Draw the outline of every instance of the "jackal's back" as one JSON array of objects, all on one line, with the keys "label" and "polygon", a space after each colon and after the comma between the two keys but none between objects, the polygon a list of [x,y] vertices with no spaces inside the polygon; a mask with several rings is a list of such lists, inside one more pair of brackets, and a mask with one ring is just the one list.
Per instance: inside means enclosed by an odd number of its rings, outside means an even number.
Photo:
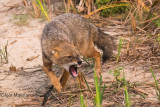
[{"label": "jackal's back", "polygon": [[[113,41],[109,35],[102,33],[102,31],[97,27],[84,18],[79,15],[68,13],[57,16],[58,17],[53,18],[53,19],[51,22],[46,25],[43,31],[42,38],[42,51],[47,52],[51,52],[52,47],[53,47],[64,42],[67,42],[74,45],[79,51],[82,55],[84,53],[88,50],[90,43],[89,45],[89,41],[93,41],[94,46],[95,45],[102,50],[105,54],[103,52],[103,58],[106,59],[110,57],[112,53],[113,49],[112,44],[113,44],[112,40]],[[108,52],[109,54],[106,53]]]}]

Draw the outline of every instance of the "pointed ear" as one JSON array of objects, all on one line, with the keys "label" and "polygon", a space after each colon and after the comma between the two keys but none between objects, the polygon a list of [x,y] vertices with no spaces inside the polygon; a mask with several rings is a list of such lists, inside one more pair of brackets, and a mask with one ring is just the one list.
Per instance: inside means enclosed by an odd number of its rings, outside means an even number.
[{"label": "pointed ear", "polygon": [[62,50],[61,47],[54,47],[52,51],[54,52],[52,53],[56,52],[60,52]]},{"label": "pointed ear", "polygon": [[59,57],[59,52],[62,50],[59,48],[55,47],[52,51],[53,56],[57,58]]},{"label": "pointed ear", "polygon": [[52,50],[52,54],[54,58],[58,58],[59,56],[59,52],[55,50]]},{"label": "pointed ear", "polygon": [[54,50],[52,50],[52,54],[53,54],[57,51]]}]

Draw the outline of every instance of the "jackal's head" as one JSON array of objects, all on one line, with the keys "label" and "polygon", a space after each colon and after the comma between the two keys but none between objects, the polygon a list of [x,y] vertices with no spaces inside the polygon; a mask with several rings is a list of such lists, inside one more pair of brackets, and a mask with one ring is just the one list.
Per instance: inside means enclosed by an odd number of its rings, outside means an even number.
[{"label": "jackal's head", "polygon": [[78,75],[77,71],[77,67],[81,67],[79,66],[83,63],[82,62],[80,58],[79,52],[78,51],[75,47],[75,46],[68,43],[63,43],[59,44],[53,48],[52,53],[53,54],[52,57],[52,61],[56,64],[62,67],[68,71],[69,71],[72,76],[75,77]]}]

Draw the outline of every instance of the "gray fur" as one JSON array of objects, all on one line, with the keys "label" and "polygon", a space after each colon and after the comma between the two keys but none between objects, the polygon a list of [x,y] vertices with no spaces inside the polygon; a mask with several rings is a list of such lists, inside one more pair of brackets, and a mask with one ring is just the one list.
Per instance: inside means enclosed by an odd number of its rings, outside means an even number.
[{"label": "gray fur", "polygon": [[[104,52],[102,57],[104,62],[109,58],[112,56],[113,51],[114,47],[114,43],[112,37],[104,33],[97,27],[84,18],[79,15],[69,13],[65,13],[54,18],[53,19],[51,22],[46,25],[43,31],[42,38],[41,40],[43,53],[47,56],[50,57],[52,50],[53,49],[48,49],[52,46],[55,46],[58,42],[59,41],[66,41],[73,45],[77,47],[80,52],[80,48],[84,47],[86,50],[84,51],[88,51],[87,50],[86,44],[90,45],[89,44],[90,37],[91,38],[92,38],[94,45],[95,45]],[[55,41],[53,42],[46,42],[48,41]],[[43,39],[44,38],[46,39]],[[43,47],[44,46],[46,47]]]}]

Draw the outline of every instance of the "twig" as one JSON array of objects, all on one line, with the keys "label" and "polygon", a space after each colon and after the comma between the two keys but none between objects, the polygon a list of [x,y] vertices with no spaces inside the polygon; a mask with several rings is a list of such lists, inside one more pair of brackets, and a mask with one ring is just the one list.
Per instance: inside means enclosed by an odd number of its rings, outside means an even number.
[{"label": "twig", "polygon": [[15,106],[20,106],[33,105],[39,105],[39,103],[35,102],[25,102],[21,104],[15,104]]},{"label": "twig", "polygon": [[1,9],[0,13],[4,12],[8,11],[7,12],[12,9],[17,7],[21,4],[16,4],[12,6],[8,6],[4,5],[4,7],[10,7],[8,9],[2,10]]},{"label": "twig", "polygon": [[137,30],[138,28],[139,30],[144,32],[145,33],[147,32],[143,29],[137,26],[136,25]]},{"label": "twig", "polygon": [[44,70],[40,67],[36,67],[38,68],[25,68],[24,71],[27,72],[34,72]]},{"label": "twig", "polygon": [[81,92],[86,91],[88,91],[88,89],[78,89],[80,90],[73,91],[69,91],[61,92],[62,94],[75,93],[79,93],[81,90]]},{"label": "twig", "polygon": [[152,34],[153,35],[155,35],[157,31],[158,29],[159,31],[160,27],[157,27]]},{"label": "twig", "polygon": [[151,24],[152,21],[151,21],[147,23],[142,29],[144,29]]},{"label": "twig", "polygon": [[59,101],[59,103],[63,104],[64,103],[60,100],[58,99],[60,98],[55,97],[57,96],[53,94],[55,93],[51,92],[54,97]]},{"label": "twig", "polygon": [[15,44],[13,43],[17,42],[17,40],[15,40],[10,43],[8,44],[10,45]]},{"label": "twig", "polygon": [[155,17],[144,21],[139,23],[138,25],[146,23],[159,18],[160,16],[160,15],[159,15]]},{"label": "twig", "polygon": [[2,79],[0,79],[0,81],[1,81],[7,78],[8,75],[7,75]]},{"label": "twig", "polygon": [[135,87],[131,87],[137,92],[138,92],[142,93],[146,95],[152,95],[148,93],[147,93],[143,90],[139,89]]}]

